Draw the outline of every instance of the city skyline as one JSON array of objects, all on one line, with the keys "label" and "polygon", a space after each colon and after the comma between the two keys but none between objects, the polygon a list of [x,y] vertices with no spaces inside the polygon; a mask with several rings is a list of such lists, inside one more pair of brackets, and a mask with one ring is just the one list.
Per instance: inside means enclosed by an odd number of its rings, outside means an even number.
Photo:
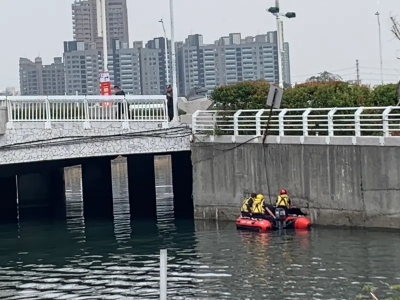
[{"label": "city skyline", "polygon": [[[288,0],[282,6],[283,11],[295,11],[298,18],[291,20],[284,20],[285,38],[291,45],[292,82],[304,81],[308,77],[324,70],[336,72],[346,80],[355,79],[355,60],[359,58],[362,82],[376,84],[380,82],[379,67],[378,32],[375,14],[378,9],[381,15],[384,73],[384,82],[393,82],[399,78],[397,70],[400,62],[396,59],[396,52],[400,45],[391,35],[389,25],[389,17],[396,4],[394,0],[381,1],[379,5],[373,0],[355,0],[351,3],[341,0],[333,2],[324,2],[324,6],[319,1],[311,0],[306,4]],[[71,16],[71,5],[73,1],[67,0],[53,1],[43,0],[36,2],[21,0],[16,9],[13,1],[3,0],[9,9],[0,13],[0,25],[4,28],[13,27],[13,30],[3,32],[3,39],[12,41],[2,51],[1,63],[7,71],[0,75],[0,90],[10,86],[18,86],[18,58],[42,56],[44,64],[50,63],[55,56],[61,56],[60,42],[72,39]],[[266,13],[265,9],[272,4],[265,1],[255,0],[250,7],[242,5],[242,1],[232,0],[229,7],[208,0],[202,1],[201,5],[195,1],[184,2],[175,0],[176,39],[180,40],[191,33],[199,32],[204,35],[206,44],[210,43],[225,32],[241,32],[244,36],[275,29],[274,18]],[[168,4],[164,1],[155,0],[147,3],[128,2],[130,40],[147,40],[155,36],[162,36],[162,29],[158,21],[162,16],[167,25],[167,32],[169,36]],[[22,18],[32,25],[24,26],[24,22],[15,23]],[[44,17],[44,11],[51,11],[52,15]],[[355,12],[358,16],[356,23],[354,16]],[[32,16],[36,16],[35,21],[31,20]],[[221,12],[225,12],[222,17]]]},{"label": "city skyline", "polygon": [[[211,90],[218,86],[242,81],[264,79],[270,82],[278,82],[277,47],[277,35],[276,30],[259,35],[242,37],[240,33],[231,33],[221,37],[212,44],[203,44],[203,36],[198,34],[189,36],[183,41],[175,43],[177,54],[177,68],[178,94],[185,97],[195,88],[205,88]],[[102,68],[102,49],[97,49],[97,44],[89,40],[85,43],[81,41],[64,41],[64,49],[62,69],[63,75],[56,78],[47,75],[60,71],[60,65],[42,65],[42,59],[38,57],[33,60],[26,58],[20,58],[20,79],[22,95],[49,95],[53,93],[57,95],[72,95],[76,94],[91,95],[99,94],[98,76]],[[128,44],[119,40],[114,40],[111,48],[108,52],[108,66],[112,84],[121,86],[129,94],[139,95],[164,94],[167,83],[164,45],[164,37],[157,37],[146,42],[133,41],[133,47],[128,48]],[[285,83],[290,84],[290,61],[289,44],[284,42],[285,51],[283,58],[283,79]],[[49,88],[49,79],[53,82],[57,89]],[[171,55],[169,51],[169,69],[171,69]],[[54,58],[56,62],[61,62],[62,58]]]}]

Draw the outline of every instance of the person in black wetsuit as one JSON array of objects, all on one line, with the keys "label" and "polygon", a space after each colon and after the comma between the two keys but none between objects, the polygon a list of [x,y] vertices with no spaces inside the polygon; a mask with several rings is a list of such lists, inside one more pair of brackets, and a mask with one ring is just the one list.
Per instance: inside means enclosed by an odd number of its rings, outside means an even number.
[{"label": "person in black wetsuit", "polygon": [[167,101],[168,115],[170,123],[172,121],[174,117],[173,100],[173,90],[170,84],[167,88],[166,95]]},{"label": "person in black wetsuit", "polygon": [[253,193],[252,192],[251,196],[246,198],[243,202],[241,209],[241,216],[244,217],[251,217],[252,213],[252,207],[255,197],[256,199],[257,194]]},{"label": "person in black wetsuit", "polygon": [[[118,119],[122,119],[124,117],[122,117],[125,112],[124,111],[123,104],[122,102],[118,102]],[[116,86],[118,85],[114,86],[115,95],[120,96],[125,96],[125,92],[118,86]]]}]

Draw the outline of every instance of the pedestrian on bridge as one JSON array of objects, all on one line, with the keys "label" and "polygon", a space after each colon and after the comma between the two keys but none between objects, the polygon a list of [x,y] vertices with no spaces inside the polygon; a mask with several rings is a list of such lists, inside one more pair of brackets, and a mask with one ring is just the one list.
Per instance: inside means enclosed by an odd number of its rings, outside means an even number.
[{"label": "pedestrian on bridge", "polygon": [[[118,107],[118,116],[117,114],[118,119],[122,119],[124,107],[123,109],[123,102],[119,102],[117,103]],[[115,85],[114,87],[115,95],[120,96],[125,96],[125,93],[119,86]],[[124,113],[126,113],[125,111]]]}]

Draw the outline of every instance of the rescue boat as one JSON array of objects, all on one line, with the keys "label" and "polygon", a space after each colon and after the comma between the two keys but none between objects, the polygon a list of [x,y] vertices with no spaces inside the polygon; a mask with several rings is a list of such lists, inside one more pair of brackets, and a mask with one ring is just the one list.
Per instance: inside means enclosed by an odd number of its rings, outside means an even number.
[{"label": "rescue boat", "polygon": [[[263,232],[272,230],[279,229],[278,222],[272,218],[268,220],[262,219],[253,219],[249,218],[239,217],[236,222],[237,229],[253,230]],[[285,229],[302,229],[302,230],[310,228],[311,224],[310,220],[306,217],[302,216],[287,216],[284,221],[282,228]]]},{"label": "rescue boat", "polygon": [[[306,230],[310,228],[311,222],[304,214],[300,215],[292,215],[290,214],[286,215],[285,210],[280,208],[269,208],[274,211],[275,215],[267,216],[266,219],[258,219],[246,217],[239,217],[236,222],[237,229],[258,231],[263,232],[278,229],[291,229]],[[296,208],[297,211],[301,211],[300,210]]]}]

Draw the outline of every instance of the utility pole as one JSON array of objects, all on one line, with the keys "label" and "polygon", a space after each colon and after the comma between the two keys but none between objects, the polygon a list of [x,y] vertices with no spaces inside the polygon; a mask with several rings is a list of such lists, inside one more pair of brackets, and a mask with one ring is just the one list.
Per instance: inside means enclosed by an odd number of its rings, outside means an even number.
[{"label": "utility pole", "polygon": [[357,85],[360,85],[361,81],[360,83],[360,78],[359,65],[359,61],[357,58],[356,63],[356,70],[357,78],[356,82],[357,80]]},{"label": "utility pole", "polygon": [[[111,87],[110,76],[108,69],[108,50],[107,27],[107,22],[106,18],[107,12],[106,0],[96,0],[97,14],[98,36],[102,37],[103,45],[103,70],[100,74],[100,89],[101,95],[112,95]],[[105,106],[109,106],[112,104],[108,102],[103,102],[102,105]]]},{"label": "utility pole", "polygon": [[174,116],[173,120],[175,121],[179,121],[178,108],[177,85],[176,64],[176,58],[174,30],[174,17],[173,4],[173,0],[169,0],[170,11],[171,33],[171,54],[172,58],[171,62],[172,68],[172,80],[173,102],[173,108]]},{"label": "utility pole", "polygon": [[379,35],[379,45],[380,61],[380,65],[381,81],[382,86],[383,84],[383,67],[382,50],[381,33],[380,15],[379,11],[374,14],[377,16],[378,27]]},{"label": "utility pole", "polygon": [[170,82],[169,75],[169,67],[168,50],[168,44],[166,32],[163,20],[162,18],[159,22],[163,25],[162,26],[164,34],[164,41],[165,55],[166,79],[166,86],[168,86]]}]

